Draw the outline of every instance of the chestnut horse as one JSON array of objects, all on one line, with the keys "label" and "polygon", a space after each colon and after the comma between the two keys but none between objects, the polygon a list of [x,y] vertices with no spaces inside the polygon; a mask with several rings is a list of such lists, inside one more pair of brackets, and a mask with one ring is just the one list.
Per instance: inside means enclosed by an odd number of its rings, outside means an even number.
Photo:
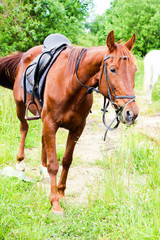
[{"label": "chestnut horse", "polygon": [[[86,119],[91,109],[93,101],[93,95],[92,91],[98,87],[99,91],[102,95],[110,100],[115,109],[120,109],[118,116],[122,122],[128,125],[133,124],[138,115],[139,110],[135,102],[134,87],[134,78],[136,70],[135,57],[130,53],[135,43],[135,34],[125,44],[115,43],[114,31],[111,31],[106,38],[106,46],[98,47],[90,47],[85,50],[81,47],[75,47],[69,46],[64,50],[60,54],[56,61],[49,70],[46,80],[44,91],[44,101],[43,108],[39,107],[43,124],[42,141],[42,155],[41,157],[42,165],[47,168],[51,182],[51,189],[50,200],[53,213],[60,213],[64,210],[60,206],[59,200],[64,196],[68,171],[72,161],[73,152],[77,141],[82,133],[86,123]],[[35,57],[41,53],[43,46],[36,46],[24,53],[19,53],[15,55],[5,57],[0,59],[0,84],[5,87],[12,89],[16,104],[17,115],[20,121],[21,138],[19,151],[17,157],[19,165],[24,158],[24,148],[25,140],[28,129],[28,124],[24,117],[26,106],[24,103],[24,93],[20,83],[25,70]],[[57,182],[57,174],[59,167],[56,152],[56,131],[61,127],[69,130],[66,148],[62,163],[62,172],[58,185]],[[36,115],[36,109],[31,104],[29,110]],[[27,94],[27,102],[31,99],[31,95]]]}]

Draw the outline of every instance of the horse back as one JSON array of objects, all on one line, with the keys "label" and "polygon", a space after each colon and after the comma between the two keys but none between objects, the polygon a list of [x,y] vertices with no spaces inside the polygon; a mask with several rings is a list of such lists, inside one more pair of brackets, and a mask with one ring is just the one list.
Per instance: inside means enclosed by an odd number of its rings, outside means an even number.
[{"label": "horse back", "polygon": [[160,65],[160,50],[153,50],[151,51],[145,56],[144,61],[144,65],[149,66],[153,64],[154,65],[158,65],[156,64]]}]

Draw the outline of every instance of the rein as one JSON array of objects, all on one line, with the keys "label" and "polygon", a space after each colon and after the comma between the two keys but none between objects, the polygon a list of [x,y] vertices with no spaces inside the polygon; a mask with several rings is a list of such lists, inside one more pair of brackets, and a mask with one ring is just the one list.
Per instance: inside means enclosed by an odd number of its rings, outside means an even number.
[{"label": "rein", "polygon": [[[135,96],[127,95],[117,96],[114,90],[109,77],[107,67],[106,60],[108,60],[110,58],[114,58],[114,55],[108,55],[104,58],[104,62],[103,64],[100,78],[99,83],[99,88],[101,83],[103,72],[104,70],[105,75],[105,79],[107,84],[108,92],[108,96],[109,98],[108,102],[106,102],[106,97],[104,97],[104,100],[103,109],[101,109],[103,112],[103,117],[102,117],[104,125],[106,126],[106,130],[104,136],[104,140],[105,142],[108,130],[112,130],[116,129],[119,125],[120,122],[119,117],[120,114],[127,105],[132,102],[135,101]],[[78,81],[83,87],[87,88],[87,94],[91,94],[93,91],[97,93],[101,93],[100,90],[98,90],[94,87],[90,87],[83,84],[78,77],[78,70],[79,66],[82,56],[87,49],[84,49],[81,53],[78,60],[75,73]],[[106,124],[106,120],[105,116],[106,112],[108,112],[107,108],[109,107],[109,104],[111,101],[111,104],[114,108],[115,105],[116,107],[115,111],[116,115],[109,125]],[[131,99],[122,107],[115,103],[116,98],[117,99]],[[127,56],[121,56],[120,58],[125,60],[129,57]],[[112,125],[115,121],[117,121],[116,125],[113,127],[111,127]],[[112,98],[111,91],[113,92],[114,96],[114,98]]]}]

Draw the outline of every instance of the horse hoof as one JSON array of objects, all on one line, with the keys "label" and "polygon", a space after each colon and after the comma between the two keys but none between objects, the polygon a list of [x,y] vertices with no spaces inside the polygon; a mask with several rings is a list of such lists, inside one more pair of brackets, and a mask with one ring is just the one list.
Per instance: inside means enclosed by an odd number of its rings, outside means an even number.
[{"label": "horse hoof", "polygon": [[62,209],[59,203],[59,201],[53,201],[55,202],[51,203],[52,207],[52,211],[51,209],[52,213],[54,213],[56,215],[63,215],[64,210]]},{"label": "horse hoof", "polygon": [[24,160],[21,161],[16,163],[16,170],[21,171],[25,171],[25,164]]},{"label": "horse hoof", "polygon": [[61,211],[57,211],[53,209],[52,208],[52,213],[55,215],[63,216],[64,214],[63,208]]}]

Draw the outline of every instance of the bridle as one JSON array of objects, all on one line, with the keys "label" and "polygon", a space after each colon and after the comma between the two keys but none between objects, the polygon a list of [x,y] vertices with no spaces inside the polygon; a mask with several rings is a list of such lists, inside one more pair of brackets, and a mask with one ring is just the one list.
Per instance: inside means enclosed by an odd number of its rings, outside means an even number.
[{"label": "bridle", "polygon": [[[105,79],[107,84],[108,94],[109,100],[106,103],[106,97],[104,97],[104,100],[103,109],[101,109],[103,112],[103,122],[106,127],[106,130],[104,136],[104,140],[106,140],[106,137],[108,130],[113,130],[117,128],[120,122],[119,117],[119,116],[125,107],[130,103],[134,101],[135,101],[135,96],[127,95],[123,95],[117,96],[114,90],[109,77],[107,67],[106,61],[110,58],[114,58],[114,55],[107,55],[104,59],[99,82],[99,86],[97,90],[95,87],[90,87],[85,85],[79,80],[78,75],[78,70],[81,59],[84,53],[87,49],[84,49],[81,53],[77,62],[76,71],[75,71],[78,82],[84,87],[87,88],[87,94],[91,94],[93,91],[97,93],[101,93],[99,89],[100,89],[100,86],[102,78],[103,72],[105,73]],[[112,106],[116,106],[116,107],[115,111],[116,115],[109,125],[106,124],[105,113],[109,111],[107,109],[109,105],[110,101]],[[121,107],[121,106],[115,103],[116,98],[117,99],[131,99]],[[120,58],[125,60],[129,57],[127,56],[121,56]],[[113,127],[111,127],[115,120],[117,121],[116,125]],[[112,98],[111,91],[113,92],[114,98]]]}]

